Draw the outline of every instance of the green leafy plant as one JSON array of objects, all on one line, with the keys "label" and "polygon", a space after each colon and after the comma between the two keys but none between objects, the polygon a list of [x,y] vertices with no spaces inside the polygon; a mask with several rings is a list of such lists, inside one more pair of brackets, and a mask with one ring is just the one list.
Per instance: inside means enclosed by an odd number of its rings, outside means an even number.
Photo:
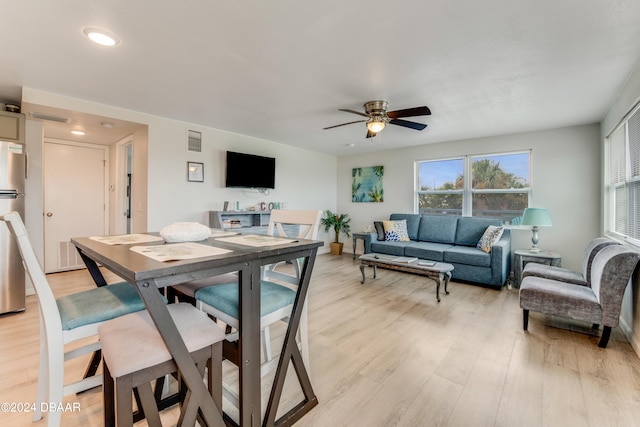
[{"label": "green leafy plant", "polygon": [[333,229],[335,233],[335,243],[339,243],[339,236],[341,232],[345,234],[348,238],[350,235],[350,224],[351,218],[348,217],[348,214],[341,214],[333,213],[329,210],[325,210],[325,216],[321,219],[321,223],[324,227],[326,233],[329,229]]}]

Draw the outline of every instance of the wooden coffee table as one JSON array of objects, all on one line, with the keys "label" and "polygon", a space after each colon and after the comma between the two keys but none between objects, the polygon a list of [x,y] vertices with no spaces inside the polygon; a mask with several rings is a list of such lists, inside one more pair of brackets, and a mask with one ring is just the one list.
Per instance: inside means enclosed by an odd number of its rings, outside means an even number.
[{"label": "wooden coffee table", "polygon": [[455,268],[451,264],[420,259],[414,259],[410,262],[402,261],[400,259],[408,257],[402,257],[391,255],[372,253],[359,256],[361,262],[360,267],[362,278],[361,284],[365,283],[365,275],[364,270],[365,266],[369,266],[373,267],[373,278],[376,278],[378,266],[384,268],[425,276],[436,282],[436,293],[437,301],[440,302],[440,287],[444,280],[444,291],[448,296],[448,284],[451,277],[451,271]]}]

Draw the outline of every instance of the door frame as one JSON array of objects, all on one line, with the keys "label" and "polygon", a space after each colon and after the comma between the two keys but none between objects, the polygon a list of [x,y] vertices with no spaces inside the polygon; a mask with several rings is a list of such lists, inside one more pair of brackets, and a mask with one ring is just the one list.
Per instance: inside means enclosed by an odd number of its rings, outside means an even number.
[{"label": "door frame", "polygon": [[[127,209],[126,202],[127,176],[129,174],[133,175],[133,152],[134,140],[133,135],[129,135],[116,143],[115,172],[115,189],[116,193],[115,202],[114,234],[129,234],[131,229],[127,230],[127,220],[123,213]],[[133,213],[129,206],[129,224],[131,224]],[[129,168],[128,161],[128,154],[129,150],[131,155],[131,163]],[[131,201],[132,194],[130,192],[129,199]],[[129,189],[132,193],[132,188]]]},{"label": "door frame", "polygon": [[44,198],[46,191],[46,181],[44,173],[44,164],[47,160],[45,154],[46,150],[44,144],[50,143],[55,144],[79,147],[88,147],[103,151],[104,154],[103,180],[104,184],[103,193],[103,235],[109,234],[109,186],[110,188],[109,171],[110,147],[106,145],[71,141],[67,140],[45,137],[43,140],[43,155],[42,159],[43,163],[43,185],[42,192],[43,214],[42,218],[43,236],[43,260],[46,259],[47,235],[46,219],[45,215],[46,207]]}]

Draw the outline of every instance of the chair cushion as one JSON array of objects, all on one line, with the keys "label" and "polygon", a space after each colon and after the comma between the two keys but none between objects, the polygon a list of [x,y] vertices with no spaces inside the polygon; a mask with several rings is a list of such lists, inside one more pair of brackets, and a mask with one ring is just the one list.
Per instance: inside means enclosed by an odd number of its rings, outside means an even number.
[{"label": "chair cushion", "polygon": [[528,262],[525,266],[522,272],[522,277],[533,276],[579,285],[584,286],[588,285],[582,274],[569,269],[553,266],[531,262]]},{"label": "chair cushion", "polygon": [[197,291],[202,288],[209,286],[221,284],[229,283],[233,281],[237,281],[238,275],[236,271],[232,273],[228,273],[216,276],[208,277],[203,279],[195,280],[171,286],[175,289],[175,290],[183,294],[194,298]]},{"label": "chair cushion", "polygon": [[[239,317],[238,311],[239,289],[238,283],[229,283],[225,284],[211,286],[198,290],[195,295],[196,300],[201,301],[219,310],[236,319]],[[294,303],[296,292],[286,287],[266,280],[261,280],[261,306],[260,315],[264,316]]]},{"label": "chair cushion", "polygon": [[59,298],[56,301],[60,313],[63,330],[70,330],[81,326],[104,321],[130,313],[136,312],[145,309],[145,305],[134,286],[126,281],[96,288]]},{"label": "chair cushion", "polygon": [[603,310],[591,288],[532,276],[528,276],[522,280],[519,294],[520,308],[528,310],[593,323],[602,324]]},{"label": "chair cushion", "polygon": [[[99,336],[101,344],[103,357],[113,377],[115,378],[150,367],[172,359],[168,350],[147,310],[126,315],[106,322],[99,327]],[[224,332],[205,313],[186,303],[166,305],[189,352],[193,352],[223,340]]]}]

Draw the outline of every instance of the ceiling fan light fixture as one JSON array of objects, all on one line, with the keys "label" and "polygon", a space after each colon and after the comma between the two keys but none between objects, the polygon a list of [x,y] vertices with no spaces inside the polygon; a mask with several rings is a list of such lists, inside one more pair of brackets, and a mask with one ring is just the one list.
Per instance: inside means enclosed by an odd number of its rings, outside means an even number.
[{"label": "ceiling fan light fixture", "polygon": [[373,133],[377,133],[384,129],[385,125],[385,121],[380,118],[372,118],[372,119],[368,121],[366,125],[368,130]]}]

